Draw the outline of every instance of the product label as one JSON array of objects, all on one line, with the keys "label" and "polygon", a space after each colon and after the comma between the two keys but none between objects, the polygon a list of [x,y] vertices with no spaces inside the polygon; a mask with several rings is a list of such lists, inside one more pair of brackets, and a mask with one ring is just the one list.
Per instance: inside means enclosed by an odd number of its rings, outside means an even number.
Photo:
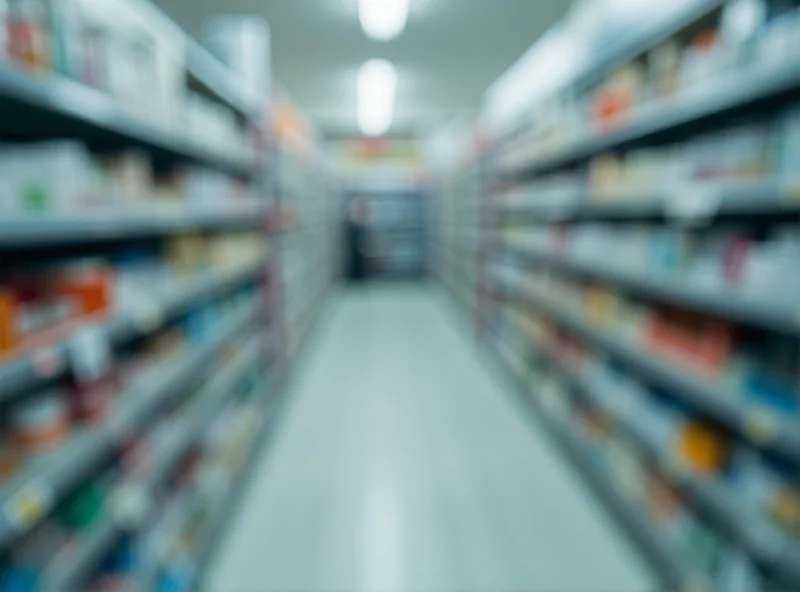
[{"label": "product label", "polygon": [[4,514],[11,525],[18,531],[25,531],[37,523],[52,506],[53,492],[48,485],[40,481],[32,481],[9,500],[4,507]]},{"label": "product label", "polygon": [[158,329],[163,325],[165,318],[165,311],[157,302],[150,300],[146,300],[136,307],[134,314],[134,321],[138,329],[144,333],[150,333]]},{"label": "product label", "polygon": [[44,378],[48,378],[55,375],[63,368],[64,360],[60,352],[56,348],[50,347],[37,351],[32,358],[32,362],[34,373],[38,376]]},{"label": "product label", "polygon": [[786,182],[784,189],[784,197],[787,202],[792,203],[796,203],[800,202],[800,180],[794,180]]},{"label": "product label", "polygon": [[760,409],[752,409],[745,419],[743,428],[745,433],[750,440],[757,444],[765,444],[771,442],[775,438],[778,426],[775,417],[770,413]]},{"label": "product label", "polygon": [[100,378],[107,372],[111,364],[111,349],[105,332],[98,326],[88,326],[79,330],[69,343],[69,349],[73,372],[79,382],[91,382]]}]

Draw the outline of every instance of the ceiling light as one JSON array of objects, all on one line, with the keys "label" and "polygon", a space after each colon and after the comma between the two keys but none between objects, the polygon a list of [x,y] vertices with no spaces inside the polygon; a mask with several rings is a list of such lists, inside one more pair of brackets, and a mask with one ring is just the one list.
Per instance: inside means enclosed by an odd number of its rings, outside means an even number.
[{"label": "ceiling light", "polygon": [[385,60],[376,59],[367,61],[360,67],[357,78],[357,113],[358,125],[363,134],[370,136],[379,136],[385,133],[390,127],[393,119],[397,87],[397,73],[393,64]]},{"label": "ceiling light", "polygon": [[404,29],[408,18],[409,6],[409,0],[359,0],[359,18],[362,28],[367,36],[380,41],[386,41],[397,37]]}]

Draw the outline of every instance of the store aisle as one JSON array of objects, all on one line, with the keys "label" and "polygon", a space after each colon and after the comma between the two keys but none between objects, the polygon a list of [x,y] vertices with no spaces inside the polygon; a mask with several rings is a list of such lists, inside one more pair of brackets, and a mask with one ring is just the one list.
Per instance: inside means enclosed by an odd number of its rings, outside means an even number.
[{"label": "store aisle", "polygon": [[336,302],[290,395],[293,399],[276,439],[257,467],[242,506],[205,584],[213,592],[436,591],[636,591],[656,589],[651,575],[543,433],[538,433],[516,408],[447,309],[450,303],[432,287],[369,287],[345,293]]}]

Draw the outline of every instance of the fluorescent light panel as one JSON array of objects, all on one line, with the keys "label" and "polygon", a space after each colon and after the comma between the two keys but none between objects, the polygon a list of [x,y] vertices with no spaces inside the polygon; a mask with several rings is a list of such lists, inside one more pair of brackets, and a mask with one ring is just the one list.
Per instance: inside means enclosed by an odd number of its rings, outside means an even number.
[{"label": "fluorescent light panel", "polygon": [[391,126],[393,118],[397,91],[397,72],[392,63],[385,60],[375,59],[365,62],[360,68],[357,78],[357,113],[358,125],[362,133],[369,136],[379,136],[384,134]]},{"label": "fluorescent light panel", "polygon": [[405,27],[408,18],[409,6],[409,0],[358,0],[359,20],[366,35],[376,40],[383,41],[391,40],[401,34]]}]

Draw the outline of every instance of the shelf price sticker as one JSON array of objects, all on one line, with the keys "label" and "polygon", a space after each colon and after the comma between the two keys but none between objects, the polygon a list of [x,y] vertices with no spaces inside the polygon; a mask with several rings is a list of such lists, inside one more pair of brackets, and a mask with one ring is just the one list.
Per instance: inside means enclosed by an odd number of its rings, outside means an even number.
[{"label": "shelf price sticker", "polygon": [[25,532],[41,520],[51,507],[54,498],[52,490],[46,483],[37,480],[29,483],[9,500],[3,509],[7,520],[17,532]]},{"label": "shelf price sticker", "polygon": [[154,300],[148,300],[143,301],[135,310],[134,315],[134,322],[138,330],[144,333],[150,333],[160,328],[163,324],[165,320],[165,312],[163,307]]},{"label": "shelf price sticker", "polygon": [[756,408],[751,408],[745,417],[743,428],[745,433],[750,440],[757,444],[765,444],[771,442],[775,439],[778,429],[778,422],[774,415],[762,409]]},{"label": "shelf price sticker", "polygon": [[54,347],[46,347],[33,354],[32,361],[33,370],[36,375],[42,378],[49,378],[56,375],[63,367],[64,363],[63,357],[58,349]]},{"label": "shelf price sticker", "polygon": [[783,195],[786,202],[794,204],[800,203],[800,179],[790,179],[785,182],[783,188]]},{"label": "shelf price sticker", "polygon": [[100,378],[106,374],[112,362],[110,345],[106,333],[98,326],[87,326],[78,331],[69,343],[68,349],[74,374],[79,382],[91,382]]}]

